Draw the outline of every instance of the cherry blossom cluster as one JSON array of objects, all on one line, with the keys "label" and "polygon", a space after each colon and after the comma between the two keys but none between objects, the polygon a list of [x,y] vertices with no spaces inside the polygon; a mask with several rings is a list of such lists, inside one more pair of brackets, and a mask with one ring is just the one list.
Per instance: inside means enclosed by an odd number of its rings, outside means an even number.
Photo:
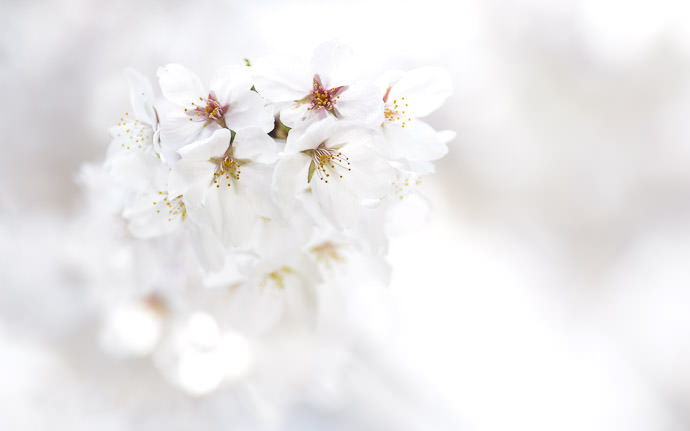
[{"label": "cherry blossom cluster", "polygon": [[[112,139],[104,166],[121,203],[121,214],[133,239],[150,245],[153,264],[167,268],[168,276],[149,282],[142,305],[157,316],[188,309],[178,304],[189,300],[187,285],[225,289],[229,306],[211,312],[212,306],[196,306],[192,327],[230,328],[238,334],[260,336],[285,325],[312,327],[330,319],[323,310],[334,291],[346,292],[362,280],[375,279],[387,285],[389,269],[385,260],[388,238],[397,217],[404,219],[405,204],[424,204],[415,191],[422,177],[434,171],[433,161],[444,156],[454,132],[434,130],[423,118],[439,108],[452,91],[448,72],[435,67],[423,67],[406,72],[391,71],[375,79],[362,79],[352,72],[355,65],[350,48],[331,41],[318,47],[307,65],[264,58],[220,68],[207,85],[195,74],[180,64],[169,64],[157,70],[159,93],[146,78],[134,70],[127,69],[132,107],[110,131]],[[152,345],[160,338],[158,329]]]}]

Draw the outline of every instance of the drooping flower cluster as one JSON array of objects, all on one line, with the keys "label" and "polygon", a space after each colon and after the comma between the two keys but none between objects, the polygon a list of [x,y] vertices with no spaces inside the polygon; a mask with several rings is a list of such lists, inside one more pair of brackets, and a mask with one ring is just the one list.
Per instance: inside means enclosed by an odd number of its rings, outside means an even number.
[{"label": "drooping flower cluster", "polygon": [[[407,72],[388,72],[376,80],[360,79],[349,73],[353,66],[351,49],[332,41],[318,47],[301,75],[297,66],[265,59],[220,69],[206,87],[192,71],[174,63],[158,69],[159,95],[145,77],[131,69],[125,72],[130,85],[133,113],[126,113],[110,131],[113,139],[104,165],[121,197],[122,215],[132,236],[150,246],[155,264],[167,268],[166,275],[149,278],[136,308],[128,308],[128,317],[157,322],[173,313],[185,341],[201,352],[222,349],[223,330],[256,337],[285,327],[311,327],[338,319],[323,310],[333,292],[351,289],[352,284],[374,279],[386,286],[388,274],[385,258],[390,218],[414,191],[422,176],[433,172],[432,162],[444,156],[453,132],[437,132],[422,119],[440,106],[452,91],[449,75],[439,68],[423,67]],[[191,284],[201,289],[219,288],[228,295],[228,307],[200,305],[185,308]],[[161,329],[156,322],[149,338],[130,350],[136,354],[160,350]],[[129,326],[114,322],[106,331],[107,344],[117,344]],[[182,310],[193,310],[190,318],[180,318]],[[211,384],[190,390],[201,392],[215,385]]]}]

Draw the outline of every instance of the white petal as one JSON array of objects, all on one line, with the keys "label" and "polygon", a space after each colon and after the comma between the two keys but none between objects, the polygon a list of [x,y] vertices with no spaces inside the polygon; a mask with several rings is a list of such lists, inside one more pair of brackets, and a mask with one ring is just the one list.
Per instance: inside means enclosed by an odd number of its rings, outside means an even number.
[{"label": "white petal", "polygon": [[295,153],[302,151],[316,148],[331,136],[333,131],[336,126],[337,120],[331,116],[329,116],[323,120],[311,124],[307,127],[297,133],[290,132],[287,138],[285,148],[286,152]]},{"label": "white petal", "polygon": [[273,218],[278,216],[278,211],[271,197],[271,193],[273,166],[259,163],[254,163],[250,162],[242,166],[241,171],[241,176],[239,182],[241,188],[251,202],[256,214],[263,217]]},{"label": "white petal", "polygon": [[328,133],[327,140],[329,147],[347,145],[353,144],[357,148],[371,147],[373,136],[375,132],[369,129],[362,128],[357,122],[351,122],[338,119]]},{"label": "white petal", "polygon": [[152,153],[137,152],[128,154],[121,154],[110,159],[107,165],[108,170],[115,180],[129,188],[135,191],[142,192],[146,190],[154,188],[158,190],[164,188],[165,184],[165,177],[167,177],[168,169],[156,155]]},{"label": "white petal", "polygon": [[347,153],[351,163],[351,170],[342,176],[350,183],[350,187],[357,191],[360,202],[376,203],[390,191],[391,182],[395,179],[396,173],[392,166],[384,159],[365,145],[349,145],[342,150]]},{"label": "white petal", "polygon": [[305,85],[295,86],[283,83],[277,80],[265,78],[262,76],[255,78],[254,85],[259,94],[271,103],[292,102],[303,98],[309,95],[310,87]]},{"label": "white petal", "polygon": [[129,220],[129,230],[134,236],[142,238],[150,238],[167,234],[178,228],[182,222],[182,213],[173,214],[163,199],[164,195],[156,194],[147,194],[133,202],[123,213],[124,217]]},{"label": "white petal", "polygon": [[[269,58],[257,60],[250,68],[253,77],[254,85],[259,94],[271,102],[275,103],[298,100],[303,98],[308,95],[311,90],[313,75],[306,66],[302,67],[299,63],[288,57],[282,58]],[[285,67],[288,63],[291,67]]]},{"label": "white petal", "polygon": [[338,179],[330,180],[328,183],[315,177],[311,180],[312,188],[326,216],[339,228],[345,228],[353,225],[359,218],[359,213],[360,207],[357,195],[349,186],[348,181],[344,179]]},{"label": "white petal", "polygon": [[456,132],[451,130],[443,130],[437,132],[438,134],[439,139],[443,142],[447,144],[454,140],[456,137]]},{"label": "white petal", "polygon": [[418,174],[423,175],[427,175],[435,173],[435,167],[433,163],[428,161],[406,161],[401,168],[407,171]]},{"label": "white petal", "polygon": [[446,145],[440,138],[437,132],[431,126],[420,120],[414,119],[405,124],[405,127],[396,123],[385,123],[382,129],[385,140],[385,145],[384,149],[390,158],[395,159],[403,159],[421,161],[437,160],[446,155],[448,150]]},{"label": "white petal", "polygon": [[247,66],[231,65],[222,68],[218,70],[211,81],[210,90],[214,92],[216,96],[221,103],[227,103],[231,98],[231,94],[236,93],[242,93],[251,89],[252,85],[252,80]]},{"label": "white petal", "polygon": [[207,161],[213,157],[219,157],[223,155],[229,146],[231,134],[229,130],[222,128],[217,130],[209,137],[181,148],[178,152],[183,159],[190,160],[200,160]]},{"label": "white petal", "polygon": [[156,137],[150,125],[144,123],[140,121],[129,121],[125,122],[121,122],[120,125],[110,128],[109,132],[114,139],[108,149],[107,156],[110,157],[121,153],[144,152],[149,152],[153,149],[153,145]]},{"label": "white petal", "polygon": [[189,143],[197,137],[205,127],[204,122],[196,121],[190,121],[190,117],[181,110],[177,111],[171,111],[162,116],[161,121],[160,132],[161,144],[166,148],[175,150]]},{"label": "white petal", "polygon": [[184,106],[196,101],[201,97],[206,97],[204,88],[198,76],[183,66],[178,64],[171,64],[159,68],[157,73],[162,93],[167,99],[179,105]]},{"label": "white petal", "polygon": [[364,82],[352,83],[345,91],[340,94],[340,98],[336,104],[337,111],[341,114],[342,118],[357,122],[370,127],[381,125],[384,115],[384,104],[378,87],[372,83]]},{"label": "white petal", "polygon": [[423,67],[410,71],[392,86],[388,99],[388,104],[395,100],[400,104],[403,97],[408,105],[407,111],[414,117],[422,117],[427,115],[440,107],[443,102],[449,97],[452,92],[452,80],[448,71],[444,69],[432,67]]},{"label": "white petal", "polygon": [[186,205],[191,208],[195,208],[200,206],[211,184],[215,168],[213,164],[206,161],[192,161],[181,160],[173,166],[170,176],[168,189],[170,196],[176,197],[182,195]]},{"label": "white petal", "polygon": [[383,90],[382,97],[385,95],[386,91],[391,87],[405,75],[404,71],[399,70],[389,70],[380,75],[376,80],[376,83],[379,88]]},{"label": "white petal", "polygon": [[291,103],[282,109],[280,111],[280,121],[287,126],[291,128],[296,128],[308,124],[318,117],[325,118],[327,114],[320,112],[315,112],[308,110],[310,103]]},{"label": "white petal", "polygon": [[239,186],[236,184],[229,187],[222,186],[217,188],[211,187],[206,197],[204,209],[213,229],[224,244],[239,247],[246,245],[253,235],[256,225],[259,220],[250,202]]},{"label": "white petal", "polygon": [[233,142],[233,154],[236,159],[245,159],[260,163],[272,163],[276,161],[278,157],[278,146],[276,142],[262,130],[257,128],[248,128],[238,131]]},{"label": "white petal", "polygon": [[258,128],[266,132],[270,132],[274,127],[274,122],[273,109],[264,98],[255,92],[250,90],[234,94],[228,102],[230,106],[225,116],[225,120],[228,127],[234,131],[238,131],[245,128],[254,127]]},{"label": "white petal", "polygon": [[200,206],[211,184],[215,170],[215,165],[210,159],[214,157],[222,157],[229,145],[230,133],[227,129],[220,129],[207,139],[183,147],[179,152],[181,159],[172,168],[170,175],[168,187],[169,194],[174,197],[182,195],[186,204],[192,209]]},{"label": "white petal", "polygon": [[313,226],[305,213],[298,209],[290,213],[290,222],[279,218],[261,221],[261,232],[257,246],[260,251],[262,261],[272,263],[276,265],[285,265],[287,260],[290,260],[301,253],[302,245],[308,241]]},{"label": "white petal", "polygon": [[314,73],[319,75],[324,85],[328,87],[335,87],[346,84],[351,74],[351,60],[353,56],[353,52],[351,48],[342,44],[337,41],[329,41],[317,47],[314,52],[311,62],[311,68]]},{"label": "white petal", "polygon": [[156,116],[153,107],[154,94],[150,83],[147,78],[132,68],[128,68],[123,71],[130,87],[130,99],[137,119],[151,125],[156,125]]},{"label": "white petal", "polygon": [[284,155],[279,159],[276,165],[272,181],[273,197],[283,210],[289,212],[295,203],[295,198],[297,194],[304,190],[307,184],[307,172],[309,160],[305,155],[297,153]]},{"label": "white petal", "polygon": [[189,219],[186,223],[186,229],[190,244],[194,250],[197,258],[203,269],[208,273],[216,272],[221,270],[225,263],[225,250],[218,237],[208,226],[202,226]]}]

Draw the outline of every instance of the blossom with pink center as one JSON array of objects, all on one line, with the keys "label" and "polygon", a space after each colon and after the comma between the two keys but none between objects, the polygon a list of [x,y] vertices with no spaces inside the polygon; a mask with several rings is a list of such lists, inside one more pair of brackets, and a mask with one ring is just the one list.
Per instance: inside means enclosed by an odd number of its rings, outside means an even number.
[{"label": "blossom with pink center", "polygon": [[[258,59],[252,67],[256,89],[265,97],[275,104],[282,122],[293,129],[330,116],[355,122],[367,127],[375,127],[383,115],[383,105],[377,88],[373,83],[355,79],[349,71],[352,54],[350,49],[336,42],[329,42],[316,48],[308,67],[290,59],[285,61],[274,59]],[[286,67],[286,61],[290,61],[291,67]]]},{"label": "blossom with pink center", "polygon": [[169,103],[161,106],[161,140],[166,147],[175,150],[198,139],[210,136],[215,130],[226,128],[236,132],[246,128],[257,128],[267,132],[273,129],[274,121],[272,109],[264,98],[252,89],[253,84],[246,66],[227,66],[218,71],[207,90],[196,75],[181,65],[171,64],[157,70],[162,93]]},{"label": "blossom with pink center", "polygon": [[225,114],[228,110],[229,106],[228,104],[221,105],[213,91],[211,91],[205,101],[200,99],[200,101],[206,103],[197,104],[196,102],[192,102],[193,109],[185,109],[186,114],[190,117],[190,121],[201,121],[206,123],[217,122],[221,127],[226,127],[225,118],[224,119]]},{"label": "blossom with pink center", "polygon": [[320,111],[332,114],[337,117],[340,115],[336,107],[341,92],[347,89],[347,86],[341,86],[334,88],[325,88],[318,74],[315,74],[313,80],[313,88],[306,100],[311,104],[307,109],[311,111]]}]

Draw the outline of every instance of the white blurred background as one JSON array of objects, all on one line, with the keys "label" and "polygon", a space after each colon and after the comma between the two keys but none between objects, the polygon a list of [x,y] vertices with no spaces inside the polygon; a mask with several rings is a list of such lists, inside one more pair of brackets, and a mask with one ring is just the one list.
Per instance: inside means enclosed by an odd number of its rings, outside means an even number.
[{"label": "white blurred background", "polygon": [[354,46],[366,72],[431,64],[449,68],[454,78],[455,93],[429,121],[438,129],[455,129],[459,135],[424,188],[433,205],[431,220],[422,230],[393,240],[390,255],[394,270],[390,298],[397,312],[395,334],[385,346],[363,354],[369,373],[353,380],[351,401],[341,408],[296,407],[281,427],[291,430],[416,430],[420,429],[515,430],[690,430],[690,121],[690,5],[681,1],[566,0],[468,1],[201,1],[3,0],[0,4],[0,131],[0,423],[0,430],[106,430],[259,429],[241,393],[229,389],[196,399],[167,386],[145,361],[117,361],[104,355],[96,345],[99,318],[78,275],[64,265],[65,245],[74,231],[67,228],[82,208],[83,194],[74,178],[81,163],[101,160],[108,142],[107,130],[128,107],[128,91],[120,70],[129,65],[153,78],[158,65],[181,62],[207,78],[219,64],[283,52],[308,53],[317,43],[336,37]]}]

